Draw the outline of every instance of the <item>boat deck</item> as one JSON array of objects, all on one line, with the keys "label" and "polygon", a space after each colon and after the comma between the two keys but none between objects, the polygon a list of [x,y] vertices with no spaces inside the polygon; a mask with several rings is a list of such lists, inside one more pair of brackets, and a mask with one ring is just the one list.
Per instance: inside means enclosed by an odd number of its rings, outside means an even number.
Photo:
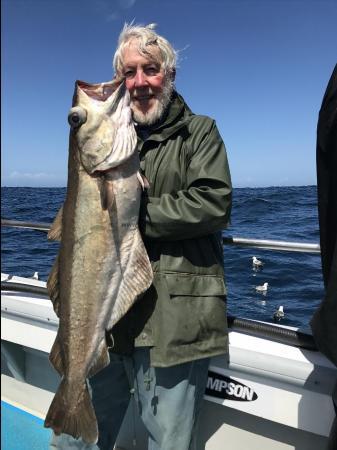
[{"label": "boat deck", "polygon": [[43,427],[43,419],[40,418],[22,409],[21,405],[17,407],[4,401],[1,401],[1,428],[6,431],[1,434],[1,448],[3,449],[38,450],[47,450],[51,436],[51,431]]}]

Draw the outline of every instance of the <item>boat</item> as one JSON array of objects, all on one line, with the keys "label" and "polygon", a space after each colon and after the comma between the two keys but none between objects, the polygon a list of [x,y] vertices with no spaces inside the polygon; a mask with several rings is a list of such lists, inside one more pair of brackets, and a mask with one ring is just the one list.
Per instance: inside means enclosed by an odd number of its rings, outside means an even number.
[{"label": "boat", "polygon": [[[337,368],[317,348],[310,332],[279,324],[229,316],[229,355],[211,358],[198,439],[198,449],[215,450],[229,449],[234,450],[325,450],[335,413],[331,396],[337,379]],[[49,352],[56,336],[58,321],[48,296],[45,282],[38,279],[36,275],[28,278],[1,273],[1,349],[2,367],[1,371],[2,435],[2,450],[47,450],[52,431],[43,427],[43,421],[60,380],[48,359]],[[126,450],[145,450],[147,446],[147,434],[135,411],[132,399],[117,440],[116,448]],[[277,250],[319,253],[319,245],[226,237],[224,244]],[[35,229],[46,231],[50,225],[2,221],[3,225]]]}]

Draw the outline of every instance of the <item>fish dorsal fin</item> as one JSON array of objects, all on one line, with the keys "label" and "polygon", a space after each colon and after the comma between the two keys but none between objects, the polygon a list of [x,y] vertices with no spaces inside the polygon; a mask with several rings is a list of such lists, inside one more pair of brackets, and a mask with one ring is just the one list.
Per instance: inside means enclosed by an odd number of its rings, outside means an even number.
[{"label": "fish dorsal fin", "polygon": [[59,210],[55,218],[49,231],[47,236],[48,240],[61,240],[62,234],[62,225],[63,209],[63,205]]}]

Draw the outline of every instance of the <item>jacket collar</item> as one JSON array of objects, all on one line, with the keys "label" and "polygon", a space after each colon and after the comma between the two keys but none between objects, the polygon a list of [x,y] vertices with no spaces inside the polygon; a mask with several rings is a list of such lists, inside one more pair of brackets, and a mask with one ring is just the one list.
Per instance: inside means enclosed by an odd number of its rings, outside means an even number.
[{"label": "jacket collar", "polygon": [[145,135],[148,134],[146,141],[153,140],[151,141],[162,142],[166,140],[175,133],[187,123],[193,114],[192,112],[182,97],[175,90],[172,94],[171,102],[169,104],[168,108],[164,114],[163,119],[159,123],[147,128],[143,128]]}]

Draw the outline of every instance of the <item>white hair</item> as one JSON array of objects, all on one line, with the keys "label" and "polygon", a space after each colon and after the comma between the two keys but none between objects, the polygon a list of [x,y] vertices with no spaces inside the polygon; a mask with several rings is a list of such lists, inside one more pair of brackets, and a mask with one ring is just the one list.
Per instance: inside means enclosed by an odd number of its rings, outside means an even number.
[{"label": "white hair", "polygon": [[[125,24],[120,34],[117,48],[113,60],[113,65],[115,73],[118,77],[122,77],[123,63],[123,52],[126,46],[130,45],[130,41],[137,41],[138,45],[138,50],[140,54],[148,58],[149,57],[159,63],[166,74],[175,74],[177,62],[177,53],[169,42],[163,37],[158,34],[154,31],[156,24],[150,24],[146,26],[139,25],[135,25],[131,24]],[[159,50],[160,60],[158,60],[157,52],[151,52],[151,46],[156,46]]]}]

